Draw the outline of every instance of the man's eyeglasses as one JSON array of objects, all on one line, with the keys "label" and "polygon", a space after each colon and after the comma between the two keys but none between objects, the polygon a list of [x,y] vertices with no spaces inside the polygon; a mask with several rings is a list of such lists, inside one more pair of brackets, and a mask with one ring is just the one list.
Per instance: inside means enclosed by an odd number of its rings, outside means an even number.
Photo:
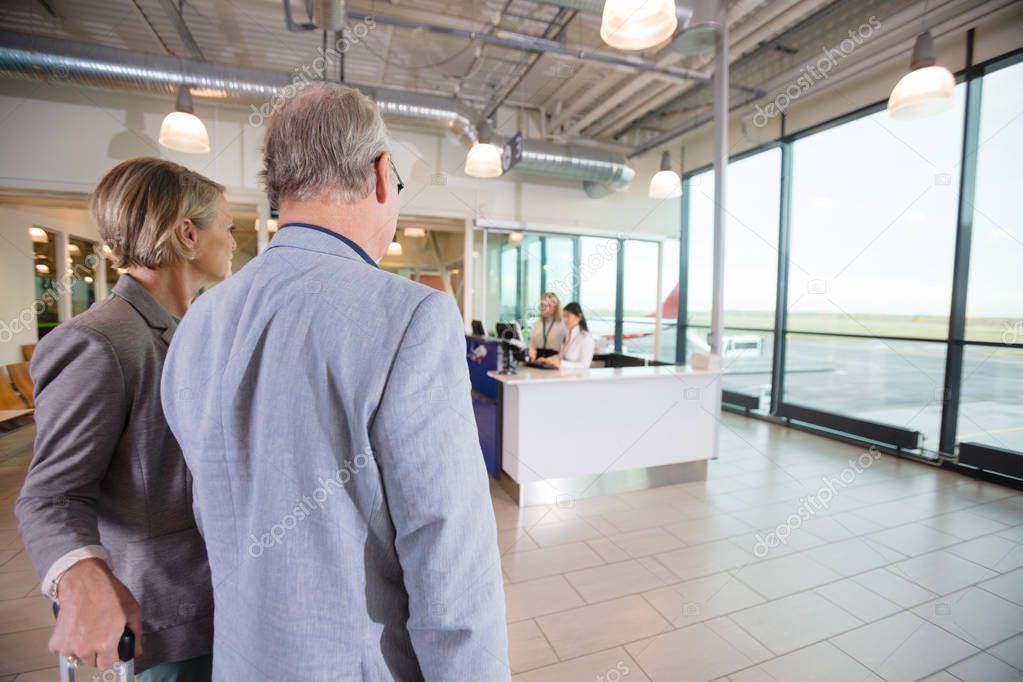
[{"label": "man's eyeglasses", "polygon": [[404,189],[405,185],[398,171],[396,166],[391,158],[389,156],[389,161],[391,169],[395,176],[397,180],[397,192],[400,193]]}]

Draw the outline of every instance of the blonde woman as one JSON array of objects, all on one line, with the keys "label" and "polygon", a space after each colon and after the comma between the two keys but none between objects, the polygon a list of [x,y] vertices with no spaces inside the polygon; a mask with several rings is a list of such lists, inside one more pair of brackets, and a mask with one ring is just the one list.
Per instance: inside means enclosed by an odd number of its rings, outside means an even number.
[{"label": "blonde woman", "polygon": [[542,295],[539,308],[540,312],[540,317],[534,325],[531,334],[528,352],[530,361],[536,362],[540,358],[555,356],[561,351],[562,345],[567,335],[567,330],[562,321],[561,305],[558,296],[552,292],[547,292]]},{"label": "blonde woman", "polygon": [[31,366],[36,392],[36,437],[33,457],[16,508],[23,540],[41,578],[43,592],[61,606],[49,648],[72,661],[107,669],[117,660],[117,643],[126,625],[135,633],[138,680],[210,680],[211,674],[213,590],[206,551],[192,511],[192,482],[179,446],[165,421],[160,394],[161,374],[172,334],[199,290],[229,277],[235,244],[224,187],[179,165],[154,158],[139,158],[120,163],[101,180],[92,198],[91,213],[117,267],[127,268],[109,297],[54,330],[39,342]]}]

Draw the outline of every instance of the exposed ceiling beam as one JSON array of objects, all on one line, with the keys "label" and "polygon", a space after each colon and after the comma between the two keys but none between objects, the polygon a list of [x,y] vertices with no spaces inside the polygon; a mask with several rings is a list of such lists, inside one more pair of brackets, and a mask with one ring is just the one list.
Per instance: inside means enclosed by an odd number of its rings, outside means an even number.
[{"label": "exposed ceiling beam", "polygon": [[[643,60],[637,57],[624,56],[613,52],[582,47],[569,47],[559,42],[498,29],[490,33],[468,31],[454,27],[408,20],[397,17],[372,15],[372,19],[379,24],[414,30],[419,29],[439,34],[466,38],[509,49],[530,52],[558,54],[578,61],[604,64],[637,72],[655,74],[663,78],[681,82],[689,81],[710,82],[707,74],[695,70],[672,66],[664,67]],[[371,16],[349,11],[349,17],[356,21],[368,20]],[[753,89],[737,85],[735,89],[746,91]]]},{"label": "exposed ceiling beam", "polygon": [[[615,94],[601,102],[584,116],[569,129],[569,134],[577,135],[599,117],[609,112],[616,106],[626,101],[627,97],[640,92],[654,81],[644,74],[626,83],[624,79],[620,79],[608,85],[605,91],[614,90]],[[728,19],[730,26],[744,20],[751,14],[764,5],[763,0],[742,0],[729,10]],[[695,85],[694,83],[685,83],[680,90],[679,84],[664,84],[664,90],[678,94]],[[685,57],[677,52],[671,52],[661,58],[660,63],[676,63]],[[746,35],[758,31],[755,27],[749,30]],[[581,109],[577,108],[570,115]],[[791,3],[796,0],[787,0]],[[710,59],[706,62],[709,66]],[[730,55],[734,54],[730,49]]]},{"label": "exposed ceiling beam", "polygon": [[[528,58],[528,63],[503,92],[495,94],[492,100],[484,109],[482,118],[487,119],[493,116],[501,105],[515,90],[518,86],[528,75],[542,56],[542,53],[532,53]],[[559,9],[554,18],[547,24],[542,37],[546,39],[558,40],[572,21],[576,15],[575,11],[564,9]]]},{"label": "exposed ceiling beam", "polygon": [[192,58],[201,61],[207,61],[196,41],[187,26],[181,13],[180,13],[173,0],[159,0],[160,3],[175,29],[178,35],[185,47],[191,54]]},{"label": "exposed ceiling beam", "polygon": [[[735,41],[729,49],[730,63],[736,61],[766,41],[773,40],[802,19],[813,14],[821,8],[833,2],[833,0],[785,0],[771,3],[765,8],[774,13],[736,36]],[[592,131],[593,135],[598,137],[617,134],[631,126],[637,120],[690,90],[690,86],[681,88],[675,87],[663,87],[643,99],[634,101],[628,106],[607,119],[599,130]],[[751,11],[755,8],[748,3],[741,8],[737,6],[732,10]],[[749,19],[749,15],[743,16],[736,15],[735,22],[742,22]]]}]

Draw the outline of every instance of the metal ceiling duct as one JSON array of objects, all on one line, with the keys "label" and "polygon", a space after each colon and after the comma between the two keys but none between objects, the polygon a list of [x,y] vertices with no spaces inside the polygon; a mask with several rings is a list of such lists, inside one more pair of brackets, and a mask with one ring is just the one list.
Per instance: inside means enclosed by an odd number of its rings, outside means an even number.
[{"label": "metal ceiling duct", "polygon": [[558,145],[536,140],[524,140],[522,159],[513,169],[522,172],[540,174],[583,181],[584,189],[590,198],[600,198],[626,189],[635,177],[635,170],[625,163],[624,157],[610,152],[588,149],[573,145]]},{"label": "metal ceiling duct", "polygon": [[475,124],[478,112],[454,98],[360,86],[358,87],[376,102],[382,114],[388,122],[419,127],[425,126],[447,130],[468,147],[479,140]]},{"label": "metal ceiling duct", "polygon": [[[258,125],[272,114],[274,101],[285,88],[296,83],[288,74],[221,64],[214,64],[4,31],[0,31],[0,77],[37,80],[152,93],[173,96],[181,85],[187,85],[194,97],[251,105],[250,123],[256,117]],[[522,161],[514,169],[526,172],[582,181],[587,195],[597,198],[625,189],[635,174],[622,155],[571,145],[566,146],[526,139]],[[388,122],[448,131],[468,147],[478,140],[476,127],[478,112],[455,98],[369,87],[359,88],[374,99]]]}]

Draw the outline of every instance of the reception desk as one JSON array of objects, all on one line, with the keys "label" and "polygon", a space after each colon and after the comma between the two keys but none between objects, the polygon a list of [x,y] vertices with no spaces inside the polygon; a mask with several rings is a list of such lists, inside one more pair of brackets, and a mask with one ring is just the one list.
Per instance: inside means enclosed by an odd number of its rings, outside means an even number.
[{"label": "reception desk", "polygon": [[500,423],[500,482],[520,505],[548,504],[586,497],[705,479],[707,461],[717,456],[721,390],[719,370],[693,370],[687,367],[667,366],[605,368],[582,370],[548,370],[520,367],[515,375],[487,374],[499,385],[498,408]]}]

